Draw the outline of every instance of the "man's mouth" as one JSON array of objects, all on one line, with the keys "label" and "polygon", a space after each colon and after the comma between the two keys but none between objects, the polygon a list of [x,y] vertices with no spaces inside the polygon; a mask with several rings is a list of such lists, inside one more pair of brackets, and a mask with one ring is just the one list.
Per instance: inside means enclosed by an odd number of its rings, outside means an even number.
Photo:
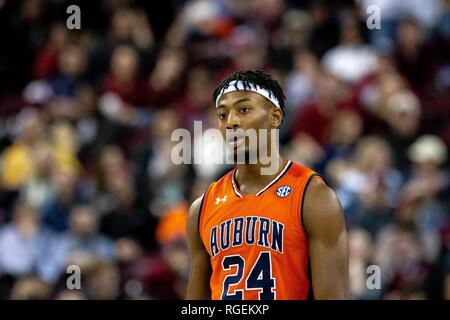
[{"label": "man's mouth", "polygon": [[227,142],[230,147],[234,149],[236,149],[243,145],[245,141],[245,136],[235,136],[228,139],[227,138]]}]

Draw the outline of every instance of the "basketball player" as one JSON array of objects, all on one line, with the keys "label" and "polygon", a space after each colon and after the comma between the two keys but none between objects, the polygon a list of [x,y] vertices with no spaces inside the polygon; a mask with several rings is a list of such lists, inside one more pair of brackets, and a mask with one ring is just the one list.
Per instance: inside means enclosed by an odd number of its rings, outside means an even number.
[{"label": "basketball player", "polygon": [[[320,176],[307,167],[282,158],[277,150],[271,150],[273,159],[279,165],[274,175],[261,174],[264,165],[258,160],[256,164],[246,161],[210,185],[204,195],[191,205],[187,226],[187,233],[191,262],[187,299],[234,299],[238,300],[305,299],[346,299],[348,295],[348,257],[347,236],[342,209],[335,194]],[[269,130],[278,128],[282,122],[284,114],[284,94],[279,84],[268,75],[260,71],[247,70],[234,73],[226,78],[214,92],[213,99],[217,112],[220,131],[224,137],[227,130],[265,129]],[[247,153],[249,147],[247,138],[228,140],[228,146],[233,149],[243,144]],[[269,133],[266,145],[271,146]]]}]

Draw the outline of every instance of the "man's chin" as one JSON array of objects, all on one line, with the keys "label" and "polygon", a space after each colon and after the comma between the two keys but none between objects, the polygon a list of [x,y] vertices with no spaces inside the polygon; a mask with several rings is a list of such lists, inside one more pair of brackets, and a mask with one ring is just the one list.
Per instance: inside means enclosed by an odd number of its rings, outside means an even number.
[{"label": "man's chin", "polygon": [[251,152],[247,149],[237,148],[233,150],[232,149],[233,160],[235,164],[253,164],[257,163],[256,153],[255,152]]}]

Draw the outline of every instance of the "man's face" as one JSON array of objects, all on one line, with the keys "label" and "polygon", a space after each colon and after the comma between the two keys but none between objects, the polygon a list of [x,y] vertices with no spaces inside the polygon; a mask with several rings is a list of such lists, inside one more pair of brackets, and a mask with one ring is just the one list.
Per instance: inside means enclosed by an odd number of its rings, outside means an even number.
[{"label": "man's face", "polygon": [[[258,137],[261,129],[267,130],[267,139],[261,141],[261,145],[270,145],[270,129],[278,127],[277,117],[281,118],[281,110],[272,105],[267,99],[256,93],[249,91],[235,91],[222,95],[218,102],[217,114],[219,123],[219,128],[229,149],[234,150],[242,150],[246,152],[255,151],[260,144]],[[257,137],[256,142],[251,144],[248,136],[244,137],[238,132],[247,130],[254,129]],[[238,138],[227,136],[227,131],[237,132]]]}]

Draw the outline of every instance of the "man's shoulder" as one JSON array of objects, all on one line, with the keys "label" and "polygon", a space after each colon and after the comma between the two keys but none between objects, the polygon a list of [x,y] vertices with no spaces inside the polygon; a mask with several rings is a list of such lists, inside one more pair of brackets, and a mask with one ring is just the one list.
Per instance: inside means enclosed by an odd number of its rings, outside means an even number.
[{"label": "man's shoulder", "polygon": [[12,238],[18,237],[19,234],[17,230],[12,223],[7,223],[9,224],[6,224],[0,228],[0,240],[2,241],[9,240]]},{"label": "man's shoulder", "polygon": [[310,231],[315,230],[324,223],[328,224],[334,221],[339,221],[343,219],[342,214],[343,216],[342,208],[335,192],[323,179],[311,179],[311,180],[305,193],[304,213],[305,227]]}]

